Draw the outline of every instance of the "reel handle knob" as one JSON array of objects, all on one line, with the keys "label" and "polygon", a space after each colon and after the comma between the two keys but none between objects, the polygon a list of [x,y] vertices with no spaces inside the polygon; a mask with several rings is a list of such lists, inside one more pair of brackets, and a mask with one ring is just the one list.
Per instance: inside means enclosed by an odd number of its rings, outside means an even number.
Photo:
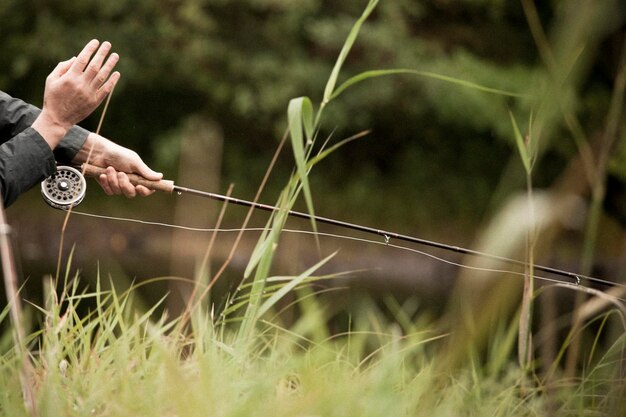
[{"label": "reel handle knob", "polygon": [[[151,190],[160,191],[170,193],[172,193],[174,189],[174,182],[170,180],[160,180],[156,181],[147,179],[137,174],[127,173],[127,175],[132,185],[141,185]],[[105,168],[100,167],[84,163],[81,168],[85,176],[94,178],[98,178],[101,174],[105,174],[106,172]]]}]

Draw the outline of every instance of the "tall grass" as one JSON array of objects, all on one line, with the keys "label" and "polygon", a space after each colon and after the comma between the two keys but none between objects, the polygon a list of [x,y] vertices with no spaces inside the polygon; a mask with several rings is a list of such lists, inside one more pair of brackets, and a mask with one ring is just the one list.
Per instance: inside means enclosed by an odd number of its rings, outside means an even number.
[{"label": "tall grass", "polygon": [[[254,336],[242,342],[233,324],[207,314],[196,323],[192,334],[155,315],[158,305],[140,313],[133,302],[133,289],[120,294],[116,290],[87,293],[75,279],[63,302],[51,291],[46,305],[41,309],[42,329],[30,336],[29,341],[36,371],[32,379],[41,416],[323,416],[496,415],[507,416],[580,415],[598,412],[607,415],[621,415],[625,410],[623,370],[623,351],[625,339],[621,337],[576,379],[557,380],[558,389],[547,396],[542,386],[532,387],[521,397],[518,387],[524,376],[523,370],[507,360],[508,340],[505,327],[490,342],[490,365],[485,368],[479,358],[470,359],[461,369],[452,370],[440,362],[445,357],[437,353],[446,337],[434,322],[417,324],[401,320],[407,306],[396,306],[394,320],[383,319],[388,313],[367,302],[354,311],[350,328],[345,332],[317,339],[314,334],[325,334],[325,305],[311,298],[309,307],[289,329],[270,316],[258,322]],[[5,343],[0,362],[0,415],[27,416],[19,382],[19,352]],[[95,306],[89,314],[81,315],[77,313],[85,303]]]},{"label": "tall grass", "polygon": [[[462,309],[435,320],[415,320],[413,307],[387,298],[384,307],[365,298],[348,314],[348,326],[332,333],[327,324],[334,312],[324,294],[316,294],[310,284],[333,276],[321,276],[319,271],[334,255],[325,255],[318,241],[319,258],[301,273],[292,277],[272,276],[272,267],[288,212],[302,195],[310,213],[314,215],[314,204],[308,176],[315,165],[352,139],[341,141],[329,148],[316,146],[325,109],[350,86],[373,77],[400,74],[425,76],[490,93],[526,98],[524,94],[504,92],[462,80],[414,70],[369,71],[355,76],[336,87],[342,66],[366,19],[374,10],[378,1],[371,0],[353,27],[336,62],[317,111],[308,97],[293,98],[288,105],[288,132],[295,163],[294,173],[277,200],[278,211],[271,215],[251,255],[241,283],[220,309],[193,300],[189,314],[177,319],[158,315],[161,302],[145,310],[135,304],[135,287],[127,291],[103,290],[99,276],[95,290],[82,287],[78,278],[48,283],[45,306],[30,306],[41,328],[17,344],[7,337],[0,339],[0,416],[25,416],[33,414],[24,401],[20,380],[25,346],[35,367],[30,376],[38,415],[45,416],[361,416],[468,415],[515,416],[624,415],[626,411],[624,351],[626,322],[620,302],[607,308],[608,295],[600,293],[577,312],[581,329],[593,331],[592,348],[574,377],[563,375],[560,363],[577,332],[571,333],[556,356],[549,378],[536,375],[532,342],[532,303],[546,288],[536,291],[533,282],[535,219],[522,228],[526,244],[528,268],[521,300],[512,286],[490,286],[488,296],[473,301],[481,315],[467,314]],[[537,153],[537,121],[529,125],[529,140],[525,140],[512,114],[513,131],[526,174],[526,202],[522,210],[527,215],[539,206],[532,189],[532,169]],[[283,308],[298,309],[297,319],[287,326],[280,316]],[[296,295],[296,301],[286,306],[280,303],[288,293]],[[207,286],[199,282],[194,294],[207,294]],[[501,304],[506,295],[512,298],[507,313]],[[617,335],[606,333],[610,323],[620,330]],[[8,307],[0,315],[0,320],[7,320]],[[518,361],[512,360],[517,339]],[[207,284],[212,285],[226,265]],[[473,298],[470,290],[461,296]],[[538,116],[540,125],[549,122]]]},{"label": "tall grass", "polygon": [[[532,302],[534,295],[534,255],[537,238],[537,231],[535,219],[535,205],[533,199],[533,190],[532,175],[537,155],[537,145],[530,134],[524,138],[512,113],[511,117],[517,149],[524,167],[526,184],[526,190],[528,202],[529,223],[526,232],[525,241],[526,263],[519,324],[518,347],[518,360],[521,367],[530,370],[532,367],[533,358],[532,349],[532,331],[531,327],[532,317]],[[529,124],[529,132],[532,132],[532,118]]]}]

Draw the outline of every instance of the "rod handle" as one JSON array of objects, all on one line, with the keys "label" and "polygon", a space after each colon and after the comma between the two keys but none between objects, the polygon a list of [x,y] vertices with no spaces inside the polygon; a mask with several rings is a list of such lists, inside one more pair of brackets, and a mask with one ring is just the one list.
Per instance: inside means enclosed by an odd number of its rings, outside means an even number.
[{"label": "rod handle", "polygon": [[[174,188],[174,182],[170,180],[149,180],[139,175],[131,173],[126,173],[132,185],[141,185],[151,190],[160,191],[170,193],[172,193]],[[85,163],[81,168],[85,176],[94,178],[98,178],[101,174],[105,174],[106,172],[105,168],[100,167]]]}]

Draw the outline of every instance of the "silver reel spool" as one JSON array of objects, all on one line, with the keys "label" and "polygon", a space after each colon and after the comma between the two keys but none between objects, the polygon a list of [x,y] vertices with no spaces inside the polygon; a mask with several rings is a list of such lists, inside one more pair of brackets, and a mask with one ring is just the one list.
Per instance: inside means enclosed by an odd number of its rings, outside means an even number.
[{"label": "silver reel spool", "polygon": [[86,180],[79,170],[68,166],[58,166],[57,171],[41,183],[41,191],[44,201],[49,205],[57,209],[67,210],[80,204],[85,196],[86,192]]}]

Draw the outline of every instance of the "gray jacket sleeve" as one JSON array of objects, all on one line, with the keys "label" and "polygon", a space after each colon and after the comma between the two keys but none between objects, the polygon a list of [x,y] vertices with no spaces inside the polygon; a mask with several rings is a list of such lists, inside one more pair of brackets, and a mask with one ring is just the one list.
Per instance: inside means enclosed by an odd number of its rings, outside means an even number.
[{"label": "gray jacket sleeve", "polygon": [[8,206],[22,193],[26,191],[53,173],[56,168],[55,159],[61,163],[69,163],[83,145],[89,132],[77,126],[72,128],[53,152],[38,132],[30,127],[38,115],[40,110],[18,99],[14,99],[0,90],[0,184],[4,205]]}]

